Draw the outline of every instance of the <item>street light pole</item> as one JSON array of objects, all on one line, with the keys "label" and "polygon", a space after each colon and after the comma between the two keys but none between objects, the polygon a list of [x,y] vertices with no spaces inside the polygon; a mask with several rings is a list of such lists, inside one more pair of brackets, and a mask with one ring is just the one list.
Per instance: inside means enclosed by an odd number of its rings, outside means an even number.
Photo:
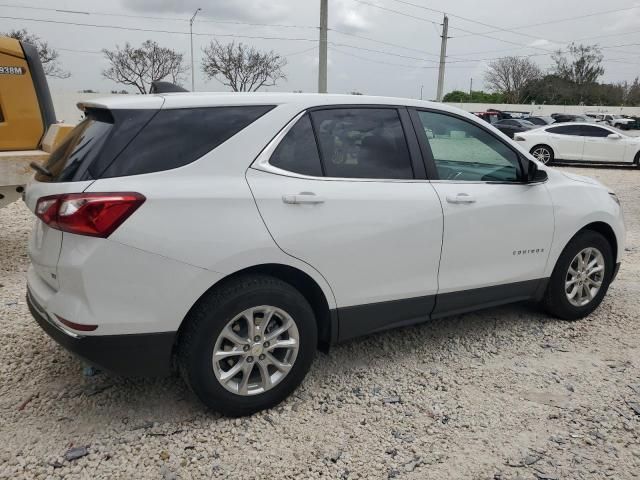
[{"label": "street light pole", "polygon": [[192,91],[195,91],[194,61],[193,46],[193,24],[195,19],[197,15],[202,9],[198,8],[194,13],[190,20],[190,40],[191,62],[191,81]]}]

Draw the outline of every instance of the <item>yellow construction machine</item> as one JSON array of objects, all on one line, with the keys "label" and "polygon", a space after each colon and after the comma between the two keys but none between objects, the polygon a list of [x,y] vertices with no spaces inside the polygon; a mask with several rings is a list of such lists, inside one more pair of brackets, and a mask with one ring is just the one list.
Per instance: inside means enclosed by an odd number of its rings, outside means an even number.
[{"label": "yellow construction machine", "polygon": [[72,126],[57,123],[53,105],[45,74],[35,47],[12,38],[0,36],[0,208],[20,198],[25,185],[34,173],[29,166],[31,162],[42,163],[53,149],[61,142]]}]

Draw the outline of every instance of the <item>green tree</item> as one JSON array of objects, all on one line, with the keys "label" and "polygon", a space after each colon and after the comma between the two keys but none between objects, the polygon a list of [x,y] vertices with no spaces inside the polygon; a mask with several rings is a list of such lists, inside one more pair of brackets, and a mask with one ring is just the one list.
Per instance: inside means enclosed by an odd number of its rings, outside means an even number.
[{"label": "green tree", "polygon": [[596,45],[587,45],[570,43],[565,51],[560,50],[556,51],[552,58],[555,63],[554,73],[559,77],[579,85],[594,83],[603,75],[605,70],[602,65],[603,57],[600,48]]}]

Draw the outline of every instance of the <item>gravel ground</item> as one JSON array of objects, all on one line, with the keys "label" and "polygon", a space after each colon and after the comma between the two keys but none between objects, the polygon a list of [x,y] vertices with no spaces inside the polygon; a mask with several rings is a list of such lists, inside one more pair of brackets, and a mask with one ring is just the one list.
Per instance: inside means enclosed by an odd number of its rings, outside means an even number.
[{"label": "gravel ground", "polygon": [[0,325],[5,337],[0,356],[0,478],[312,478],[503,479],[628,479],[640,476],[640,330],[638,326],[640,282],[640,170],[570,168],[576,172],[595,177],[617,190],[625,208],[628,230],[627,249],[620,274],[601,307],[590,318],[571,324],[549,318],[529,305],[507,306],[386,333],[334,347],[328,356],[320,353],[306,381],[289,400],[277,408],[243,419],[224,419],[203,409],[177,377],[159,380],[125,379],[102,373],[91,376],[83,374],[83,365],[46,337],[29,315],[25,302],[26,240],[33,218],[21,202],[0,211]]}]

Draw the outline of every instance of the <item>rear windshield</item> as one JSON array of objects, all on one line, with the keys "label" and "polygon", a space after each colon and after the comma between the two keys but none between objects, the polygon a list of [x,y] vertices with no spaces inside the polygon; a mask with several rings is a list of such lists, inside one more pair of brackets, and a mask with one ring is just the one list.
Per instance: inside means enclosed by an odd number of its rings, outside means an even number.
[{"label": "rear windshield", "polygon": [[217,147],[269,111],[274,106],[239,106],[235,107],[216,107],[158,110],[91,110],[86,113],[86,117],[69,135],[63,144],[53,152],[45,166],[52,176],[37,173],[36,180],[47,182],[64,182],[99,179],[141,174],[173,169],[191,163]]},{"label": "rear windshield", "polygon": [[71,131],[63,143],[52,152],[44,166],[53,175],[49,176],[40,173],[36,174],[36,180],[43,182],[65,182],[72,181],[83,164],[91,163],[95,159],[109,135],[114,125],[114,119],[110,112],[102,110],[93,110],[86,113],[86,118]]}]

